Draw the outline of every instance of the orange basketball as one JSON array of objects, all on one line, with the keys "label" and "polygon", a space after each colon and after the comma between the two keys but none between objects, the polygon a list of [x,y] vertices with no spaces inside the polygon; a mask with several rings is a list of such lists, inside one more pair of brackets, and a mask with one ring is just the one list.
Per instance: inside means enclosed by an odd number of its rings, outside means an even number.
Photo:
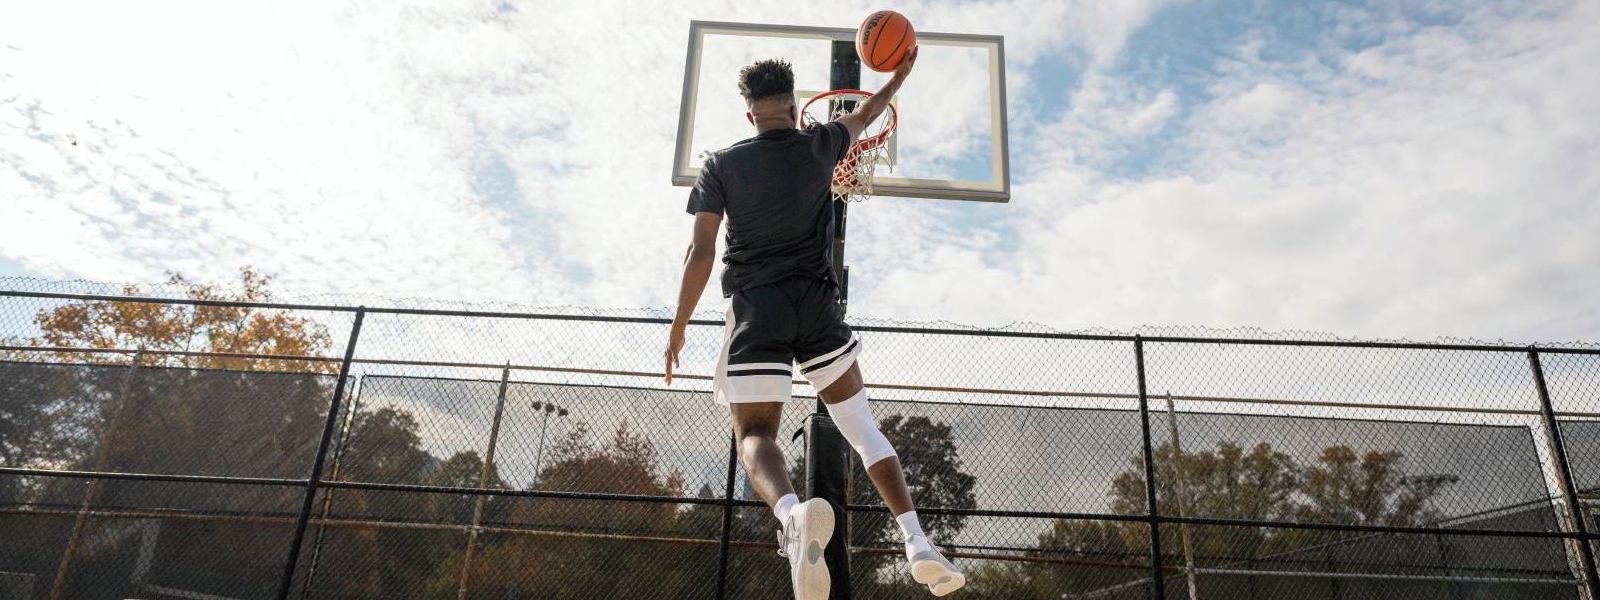
[{"label": "orange basketball", "polygon": [[892,72],[898,67],[910,49],[917,44],[914,29],[906,17],[897,12],[889,10],[881,10],[873,13],[866,18],[858,30],[856,45],[862,64],[875,71],[882,72]]}]

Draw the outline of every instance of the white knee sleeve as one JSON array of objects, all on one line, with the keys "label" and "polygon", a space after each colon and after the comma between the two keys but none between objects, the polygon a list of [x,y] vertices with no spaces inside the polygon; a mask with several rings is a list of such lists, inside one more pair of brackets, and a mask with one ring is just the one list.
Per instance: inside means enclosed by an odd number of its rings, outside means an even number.
[{"label": "white knee sleeve", "polygon": [[869,466],[881,460],[896,456],[895,450],[876,424],[869,409],[866,392],[865,388],[847,400],[826,406],[837,428],[862,458],[863,465]]}]

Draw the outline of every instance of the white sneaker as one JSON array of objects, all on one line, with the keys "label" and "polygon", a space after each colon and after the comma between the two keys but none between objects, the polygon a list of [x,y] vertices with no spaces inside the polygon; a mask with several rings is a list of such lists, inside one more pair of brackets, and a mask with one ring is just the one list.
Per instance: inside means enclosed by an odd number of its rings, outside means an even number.
[{"label": "white sneaker", "polygon": [[965,583],[965,576],[951,563],[922,535],[913,535],[905,544],[907,557],[914,580],[919,583],[927,585],[931,593],[936,596],[945,596],[963,587]]},{"label": "white sneaker", "polygon": [[778,555],[789,558],[794,596],[796,600],[826,600],[829,595],[831,582],[828,569],[823,556],[824,549],[832,535],[834,527],[834,512],[826,500],[814,498],[796,506],[785,521],[783,529],[778,532],[779,550]]}]

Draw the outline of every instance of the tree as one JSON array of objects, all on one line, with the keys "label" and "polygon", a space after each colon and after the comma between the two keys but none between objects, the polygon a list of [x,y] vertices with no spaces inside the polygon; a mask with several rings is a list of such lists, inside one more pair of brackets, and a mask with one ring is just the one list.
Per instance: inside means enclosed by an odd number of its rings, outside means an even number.
[{"label": "tree", "polygon": [[[210,474],[205,467],[218,467],[217,454],[204,448],[229,438],[260,444],[261,461],[273,464],[258,476],[284,476],[287,461],[296,461],[295,473],[306,467],[304,456],[282,456],[303,449],[306,436],[316,434],[327,399],[325,383],[314,377],[275,376],[232,377],[192,369],[285,372],[315,374],[330,373],[337,367],[331,363],[291,358],[251,359],[217,353],[238,353],[323,357],[331,345],[325,325],[277,310],[122,301],[77,301],[42,310],[33,317],[39,333],[19,344],[34,347],[189,353],[185,354],[140,353],[140,367],[170,367],[166,369],[84,367],[128,363],[129,353],[48,352],[56,364],[9,361],[6,394],[24,401],[6,403],[0,424],[0,459],[11,465],[33,462],[92,469],[97,459],[119,468]],[[191,300],[271,302],[270,278],[245,267],[237,292],[190,284],[179,275],[170,275],[168,284],[185,288]],[[135,449],[156,439],[172,447],[162,452]],[[108,430],[118,409],[124,417],[115,432]],[[11,360],[37,356],[37,352],[11,352]],[[143,295],[138,285],[122,289],[127,296]]]},{"label": "tree", "polygon": [[1024,553],[1021,561],[991,561],[969,572],[969,586],[963,591],[972,598],[1001,600],[1024,599],[1056,599],[1070,593],[1103,590],[1119,584],[1149,577],[1148,554],[1141,554],[1135,548],[1141,544],[1139,537],[1148,535],[1143,527],[1112,521],[1087,521],[1057,520],[1039,536],[1036,548]]},{"label": "tree", "polygon": [[[482,487],[492,489],[507,489],[511,487],[499,477],[497,468],[491,465],[484,478],[484,462],[475,451],[456,452],[421,479],[424,485],[445,487],[478,488],[482,477]],[[427,500],[430,505],[426,513],[441,522],[452,523],[470,523],[477,496],[469,494],[427,494]],[[483,496],[484,510],[481,518],[482,522],[494,522],[502,519],[508,506],[507,499],[501,496]]]},{"label": "tree", "polygon": [[[1339,524],[1416,526],[1437,515],[1428,508],[1428,501],[1457,477],[1450,475],[1407,476],[1402,470],[1403,454],[1397,451],[1371,451],[1361,454],[1344,445],[1325,448],[1311,465],[1305,465],[1261,442],[1247,452],[1233,442],[1219,442],[1215,450],[1181,453],[1175,463],[1170,445],[1161,445],[1155,452],[1158,509],[1164,514],[1254,520],[1310,521]],[[1304,545],[1309,537],[1291,530],[1208,527],[1189,527],[1191,543],[1197,556],[1240,559],[1270,555]],[[1132,457],[1130,469],[1113,478],[1111,509],[1118,514],[1139,514],[1145,510],[1142,458]],[[1164,528],[1171,540],[1163,539],[1163,545],[1179,543],[1177,528]],[[1180,514],[1180,477],[1183,491]]]},{"label": "tree", "polygon": [[[335,565],[332,573],[318,576],[314,588],[322,593],[385,598],[432,585],[439,565],[460,552],[461,535],[403,527],[338,527],[329,529],[328,560]],[[419,423],[410,413],[390,405],[354,412],[339,460],[340,480],[462,487],[477,487],[483,464],[476,452],[459,452],[442,461],[423,449]],[[468,495],[342,489],[335,492],[331,517],[432,524],[436,523],[467,524],[471,519],[472,497]],[[496,473],[491,472],[487,487],[507,487]],[[487,511],[504,511],[503,502],[485,502]],[[450,578],[452,587],[459,570]]]},{"label": "tree", "polygon": [[[0,404],[0,465],[16,467],[58,467],[80,463],[87,446],[83,442],[94,425],[95,407],[106,402],[116,386],[116,373],[103,370],[86,371],[69,366],[21,362],[0,362]],[[0,498],[11,498],[0,487]],[[10,478],[4,478],[7,484],[15,482]]]},{"label": "tree", "polygon": [[[7,352],[3,390],[6,400],[0,415],[0,459],[11,465],[131,472],[294,478],[306,476],[332,389],[333,364],[315,359],[326,356],[331,343],[324,324],[279,310],[124,301],[72,301],[38,311],[33,320],[38,332],[28,338],[7,340],[7,344],[41,349]],[[260,488],[219,487],[175,501],[172,486],[129,481],[81,481],[52,479],[25,489],[0,489],[7,502],[73,506],[87,499],[97,506],[141,508],[170,506],[200,510],[256,512],[266,510]],[[271,301],[270,279],[247,267],[236,290],[191,285],[179,275],[170,276],[167,283],[184,288],[191,300]],[[222,526],[167,522],[164,536],[194,545],[240,546]],[[117,541],[86,546],[71,559],[75,574],[104,562],[138,538],[122,536]],[[233,556],[260,563],[272,560],[282,551],[248,544]],[[192,564],[197,582],[208,568],[202,560]],[[124,286],[125,296],[146,295],[139,286]],[[118,352],[70,352],[57,349],[114,350]],[[239,354],[269,354],[271,358],[253,359]],[[0,555],[18,554],[0,546]]]},{"label": "tree", "polygon": [[[704,522],[706,515],[684,510],[671,503],[533,499],[519,499],[506,515],[507,526],[534,530],[538,533],[503,535],[481,540],[480,550],[469,567],[470,592],[473,597],[696,597],[708,590],[705,574],[714,571],[716,545],[688,545],[632,539],[638,537],[673,537],[695,522]],[[587,424],[578,421],[552,448],[549,462],[538,475],[538,489],[679,497],[685,494],[684,479],[678,472],[662,472],[653,444],[623,421],[603,444],[596,444]],[[438,593],[453,592],[462,567],[458,555],[439,564],[427,589]]]},{"label": "tree", "polygon": [[[1153,456],[1156,467],[1158,508],[1163,515],[1204,515],[1219,518],[1254,520],[1290,520],[1295,512],[1293,499],[1301,484],[1301,469],[1293,458],[1260,442],[1247,450],[1232,442],[1223,441],[1213,450],[1179,453],[1175,464],[1171,445],[1164,444],[1155,449]],[[1190,527],[1190,542],[1196,554],[1203,556],[1257,556],[1272,532],[1259,529]],[[1130,468],[1112,479],[1111,511],[1118,514],[1143,514],[1146,510],[1143,458],[1130,457]],[[1181,541],[1174,528],[1165,528],[1164,546],[1177,549]],[[1148,552],[1148,537],[1133,536],[1131,549],[1135,552]]]},{"label": "tree", "polygon": [[[337,370],[337,364],[288,357],[325,357],[332,341],[323,324],[285,311],[231,306],[204,306],[123,301],[80,301],[41,311],[34,319],[41,332],[28,346],[191,352],[195,355],[146,356],[146,364],[200,368],[333,373]],[[274,301],[270,278],[247,266],[240,271],[240,287],[232,291],[214,285],[195,285],[176,273],[170,274],[165,284],[184,289],[189,300],[267,303]],[[125,359],[115,354],[60,353],[64,362],[114,363]],[[138,285],[126,285],[121,292],[128,297],[145,295]],[[226,354],[261,354],[287,357],[261,359],[230,356]]]},{"label": "tree", "polygon": [[[881,418],[879,426],[896,450],[914,503],[918,507],[969,509],[976,507],[975,493],[976,477],[965,472],[948,424],[934,421],[924,416],[907,417],[896,414]],[[926,593],[924,588],[907,577],[897,577],[891,567],[904,562],[902,534],[889,513],[864,513],[852,517],[851,544],[858,547],[891,548],[894,554],[858,553],[851,557],[853,567],[876,576],[861,578],[857,586],[862,597],[911,592]],[[929,539],[938,544],[950,544],[965,526],[966,516],[941,514],[918,514]],[[853,460],[849,495],[856,504],[882,504],[881,499],[860,461]]]},{"label": "tree", "polygon": [[1428,502],[1443,487],[1457,482],[1459,478],[1453,475],[1431,475],[1409,476],[1401,472],[1399,468],[1403,455],[1397,451],[1380,452],[1370,451],[1360,455],[1348,446],[1333,446],[1325,449],[1314,464],[1304,470],[1300,490],[1308,501],[1295,510],[1298,520],[1366,525],[1415,526],[1437,519],[1439,515],[1429,507]]},{"label": "tree", "polygon": [[[976,477],[965,472],[949,424],[924,417],[893,414],[879,420],[879,427],[896,451],[914,504],[919,507],[970,509],[976,507]],[[854,592],[864,597],[926,592],[925,588],[906,577],[896,577],[891,567],[904,561],[901,535],[891,515],[886,512],[864,512],[851,515],[850,545],[854,547],[888,548],[893,554],[855,553],[851,556],[852,568],[875,575],[857,579]],[[847,496],[853,504],[882,505],[882,499],[857,457],[852,454]],[[964,515],[919,514],[924,530],[936,544],[949,544],[965,525]],[[791,463],[790,476],[797,490],[804,490],[804,456],[794,456]],[[743,526],[772,531],[777,525],[768,517],[764,515]]]},{"label": "tree", "polygon": [[[1158,509],[1162,514],[1250,520],[1309,521],[1340,524],[1419,526],[1438,518],[1429,501],[1443,488],[1459,479],[1453,475],[1405,475],[1401,451],[1371,451],[1360,454],[1344,445],[1325,448],[1311,465],[1303,465],[1264,442],[1248,448],[1224,440],[1213,449],[1175,454],[1169,444],[1154,449]],[[1025,554],[1030,558],[1068,559],[1069,566],[1025,563],[987,565],[972,574],[976,598],[1053,598],[1064,592],[1085,592],[1147,577],[1148,531],[1143,523],[1062,520],[1040,535],[1036,549]],[[1162,546],[1170,550],[1183,548],[1181,534],[1186,530],[1197,563],[1213,565],[1276,556],[1335,540],[1340,533],[1290,529],[1194,526],[1186,527],[1162,527]],[[1129,516],[1146,512],[1143,457],[1131,456],[1129,469],[1113,477],[1108,497],[1111,512]]]}]

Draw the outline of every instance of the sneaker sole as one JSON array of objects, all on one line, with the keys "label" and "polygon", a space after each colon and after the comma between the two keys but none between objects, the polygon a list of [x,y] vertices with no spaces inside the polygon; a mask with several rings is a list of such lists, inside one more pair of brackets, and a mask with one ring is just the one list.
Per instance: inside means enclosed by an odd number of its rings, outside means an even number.
[{"label": "sneaker sole", "polygon": [[793,575],[796,600],[827,600],[831,590],[831,581],[823,552],[833,533],[835,523],[833,510],[824,500],[812,499],[801,504],[795,509],[800,531],[802,556],[797,570]]},{"label": "sneaker sole", "polygon": [[930,560],[924,560],[914,563],[911,569],[914,580],[929,587],[930,592],[936,596],[945,596],[963,587],[965,583],[964,574],[947,568],[938,561]]}]

